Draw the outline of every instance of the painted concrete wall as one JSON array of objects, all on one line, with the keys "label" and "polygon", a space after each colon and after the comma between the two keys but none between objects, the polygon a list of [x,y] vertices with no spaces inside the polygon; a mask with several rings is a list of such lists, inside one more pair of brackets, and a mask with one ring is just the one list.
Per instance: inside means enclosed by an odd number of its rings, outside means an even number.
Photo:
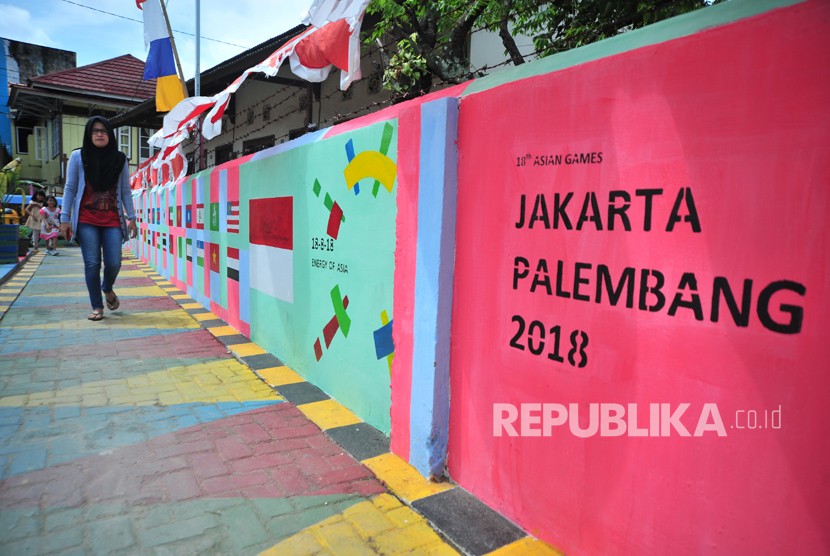
[{"label": "painted concrete wall", "polygon": [[828,231],[830,153],[828,3],[819,1],[734,1],[423,97],[198,174],[177,186],[143,195],[142,237],[132,247],[189,294],[390,436],[393,450],[427,476],[447,471],[451,478],[540,538],[573,554],[825,553],[830,549],[827,475],[829,414],[823,408],[830,351],[824,317],[830,310]]},{"label": "painted concrete wall", "polygon": [[570,554],[823,554],[830,550],[828,484],[830,414],[826,411],[828,345],[830,166],[830,50],[827,39],[830,4],[805,2],[652,46],[648,46],[466,96],[461,101],[459,125],[458,214],[452,336],[449,472],[453,479],[542,538]]},{"label": "painted concrete wall", "polygon": [[195,175],[180,184],[138,195],[141,234],[131,247],[188,294],[379,429],[389,433],[393,262],[395,244],[394,225],[396,214],[396,124],[389,121],[324,140],[322,131]]}]

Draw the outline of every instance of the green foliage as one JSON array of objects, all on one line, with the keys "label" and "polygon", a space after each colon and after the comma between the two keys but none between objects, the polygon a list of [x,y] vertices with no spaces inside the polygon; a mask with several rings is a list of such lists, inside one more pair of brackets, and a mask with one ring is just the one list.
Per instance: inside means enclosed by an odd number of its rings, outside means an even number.
[{"label": "green foliage", "polygon": [[383,77],[383,84],[384,88],[402,96],[418,89],[423,78],[429,74],[426,59],[415,51],[413,45],[417,43],[417,35],[413,34],[408,40],[398,41],[397,51],[392,57]]},{"label": "green foliage", "polygon": [[19,238],[24,239],[30,238],[32,234],[32,228],[29,227],[24,225],[20,225],[19,228]]},{"label": "green foliage", "polygon": [[368,44],[396,45],[397,51],[390,57],[384,72],[384,87],[402,96],[415,96],[429,91],[434,77],[444,82],[457,83],[478,76],[469,63],[468,42],[471,33],[486,30],[499,33],[508,56],[514,65],[524,62],[513,38],[513,33],[531,36],[538,57],[581,46],[723,0],[592,0],[543,2],[538,0],[373,0],[366,12],[380,19],[365,38]]},{"label": "green foliage", "polygon": [[524,11],[516,14],[514,21],[514,31],[532,37],[535,48],[540,57],[585,45],[671,17],[715,3],[704,0],[584,0],[580,2],[562,2],[546,3],[542,9]]},{"label": "green foliage", "polygon": [[14,160],[1,169],[0,170],[0,197],[3,201],[1,206],[5,206],[10,195],[13,195],[21,169],[20,158]]}]

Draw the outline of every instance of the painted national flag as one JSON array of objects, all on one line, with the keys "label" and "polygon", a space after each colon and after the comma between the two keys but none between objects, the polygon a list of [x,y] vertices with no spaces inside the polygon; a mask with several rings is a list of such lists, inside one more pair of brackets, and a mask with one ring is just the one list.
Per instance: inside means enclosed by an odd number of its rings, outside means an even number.
[{"label": "painted national flag", "polygon": [[204,229],[204,204],[200,203],[196,205],[196,229]]},{"label": "painted national flag", "polygon": [[220,272],[219,245],[215,243],[208,243],[208,251],[210,271],[216,273]]},{"label": "painted national flag", "polygon": [[185,210],[185,225],[188,229],[193,227],[192,216],[192,211],[190,206],[186,206],[184,210]]},{"label": "painted national flag", "polygon": [[204,242],[201,240],[197,240],[196,259],[197,265],[204,267]]},{"label": "painted national flag", "polygon": [[183,245],[184,238],[180,236],[177,239],[177,254],[180,258],[184,254]]},{"label": "painted national flag", "polygon": [[227,277],[232,280],[239,282],[239,249],[228,247],[227,250]]},{"label": "painted national flag", "polygon": [[211,202],[210,205],[210,230],[218,232],[220,228],[219,223],[219,202]]},{"label": "painted national flag", "polygon": [[249,221],[250,259],[251,269],[250,286],[264,293],[293,304],[293,197],[275,197],[277,198],[253,199],[249,201]]},{"label": "painted national flag", "polygon": [[181,82],[178,77],[174,57],[172,41],[162,9],[160,0],[137,0],[136,4],[143,11],[145,47],[149,49],[143,80],[157,79],[156,96],[156,111],[161,112],[168,112],[185,97]]},{"label": "painted national flag", "polygon": [[230,233],[239,233],[239,205],[238,201],[229,201],[227,204],[227,231]]},{"label": "painted national flag", "polygon": [[176,207],[176,218],[175,222],[177,226],[181,226],[182,224],[182,208],[179,204]]},{"label": "painted national flag", "polygon": [[186,259],[188,262],[192,262],[192,240],[188,238],[186,241]]}]

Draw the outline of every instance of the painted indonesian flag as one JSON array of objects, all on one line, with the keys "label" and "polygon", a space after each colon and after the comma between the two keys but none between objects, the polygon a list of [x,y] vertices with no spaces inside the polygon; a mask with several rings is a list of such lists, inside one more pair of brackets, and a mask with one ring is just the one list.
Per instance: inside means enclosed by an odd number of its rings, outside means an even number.
[{"label": "painted indonesian flag", "polygon": [[250,286],[266,294],[293,304],[293,197],[276,197],[278,198],[252,199],[249,204],[250,242]]}]

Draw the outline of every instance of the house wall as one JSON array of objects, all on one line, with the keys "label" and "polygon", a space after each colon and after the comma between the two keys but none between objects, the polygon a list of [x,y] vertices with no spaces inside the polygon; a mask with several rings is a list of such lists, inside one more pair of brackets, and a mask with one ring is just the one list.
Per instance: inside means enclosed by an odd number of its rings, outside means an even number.
[{"label": "house wall", "polygon": [[[82,147],[84,130],[88,118],[80,116],[62,114],[61,119],[61,152],[56,156],[52,156],[51,152],[43,160],[37,160],[35,154],[35,141],[34,134],[30,135],[27,142],[29,154],[20,154],[16,144],[14,156],[20,156],[23,167],[20,178],[41,182],[45,185],[53,185],[62,184],[64,180],[65,164],[64,155],[67,159],[72,150]],[[129,163],[131,169],[135,169],[139,162],[139,128],[130,128],[131,144]],[[52,140],[52,128],[44,121],[40,121],[40,125],[47,130],[47,151],[51,150]]]},{"label": "house wall", "polygon": [[39,160],[36,155],[35,142],[35,136],[34,132],[29,135],[26,142],[28,153],[24,154],[20,152],[20,146],[17,142],[16,129],[16,125],[11,128],[14,135],[14,152],[13,156],[21,158],[22,167],[21,172],[21,179],[31,180],[48,184],[59,183],[60,174],[60,155],[53,157],[50,151],[51,147],[51,138],[50,129],[46,122],[39,122],[47,138],[45,156],[41,156]]},{"label": "house wall", "polygon": [[4,62],[0,68],[0,142],[11,155],[13,150],[12,125],[7,104],[9,97],[9,83],[26,83],[27,79],[54,72],[75,67],[76,63],[76,53],[17,41],[3,38],[0,42],[3,48]]},{"label": "house wall", "polygon": [[[534,534],[570,554],[826,553],[830,547],[825,432],[830,426],[822,395],[830,386],[825,363],[830,357],[825,316],[830,310],[827,258],[830,160],[830,74],[830,50],[826,46],[830,6],[821,0],[746,2],[736,0],[405,103],[204,172],[166,190],[137,194],[143,206],[163,209],[145,213],[141,239],[131,247],[196,299],[390,436],[393,450],[427,476],[447,471],[453,480]],[[209,205],[215,198],[219,207],[239,198],[240,232],[229,233],[220,209],[217,230],[209,230]],[[251,257],[270,236],[284,252],[273,266]],[[333,245],[331,211],[324,208],[324,191],[344,210]],[[165,227],[164,214],[180,223],[179,207],[191,212],[192,227]],[[328,323],[335,332],[318,359],[313,345]],[[270,222],[251,213],[265,198],[279,218]],[[348,274],[311,265],[313,258],[348,265]],[[235,260],[238,248],[239,280],[222,277]],[[216,273],[199,255],[203,258],[218,253]],[[355,196],[348,176],[360,178],[360,194]],[[391,387],[385,380],[392,348]]]}]

